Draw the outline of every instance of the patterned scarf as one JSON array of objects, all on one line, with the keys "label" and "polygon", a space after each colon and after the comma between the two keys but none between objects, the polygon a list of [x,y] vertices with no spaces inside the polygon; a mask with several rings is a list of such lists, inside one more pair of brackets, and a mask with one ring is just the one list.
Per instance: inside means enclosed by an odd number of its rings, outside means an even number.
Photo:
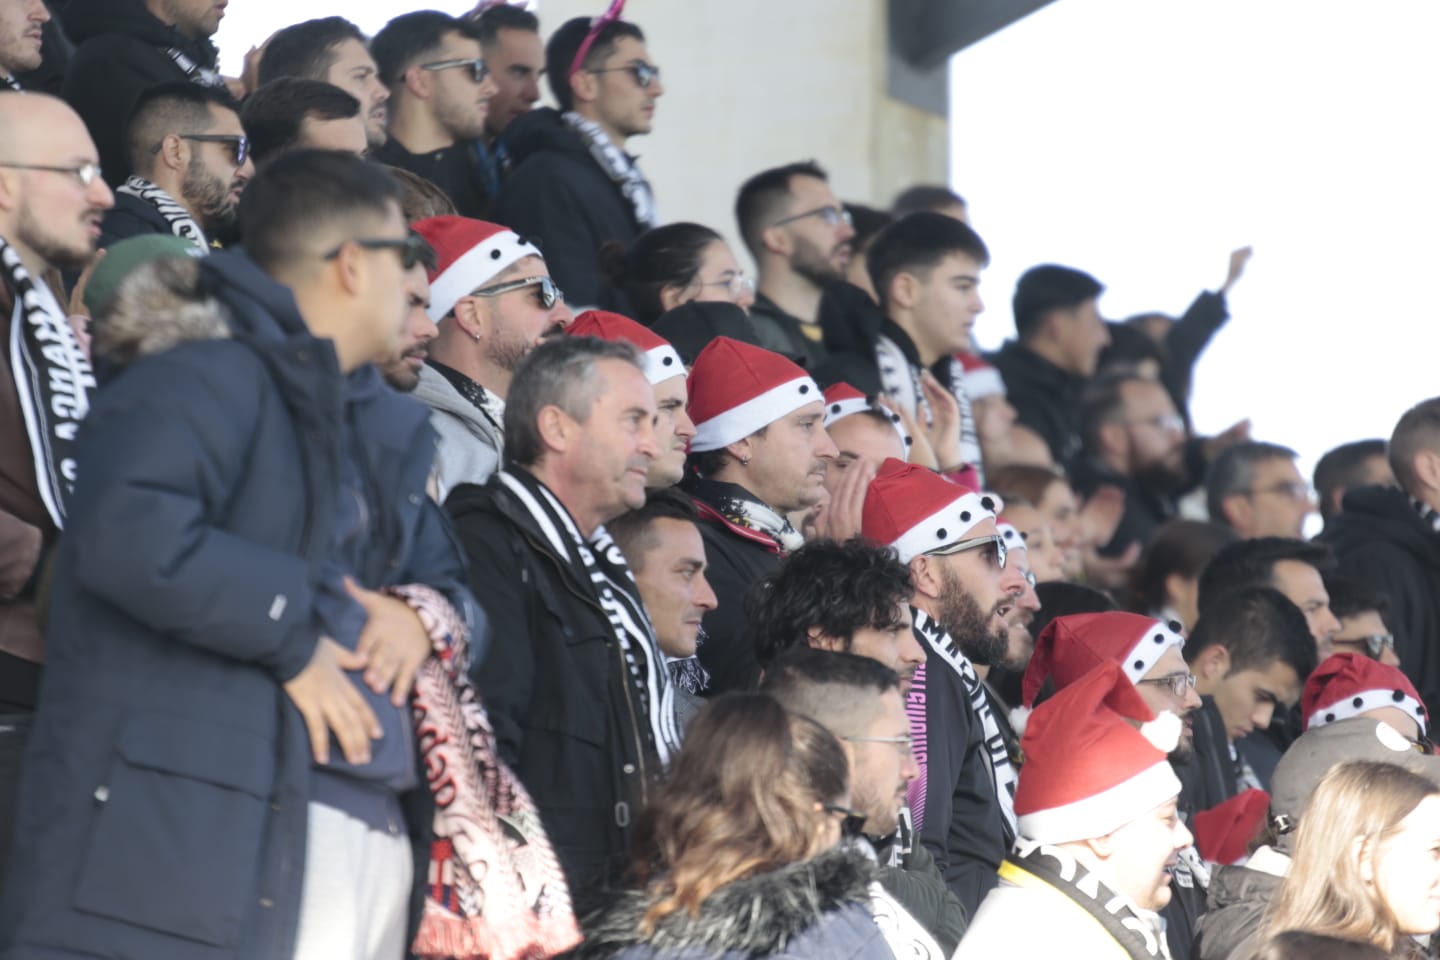
[{"label": "patterned scarf", "polygon": [[621,553],[604,527],[598,527],[588,542],[581,535],[568,511],[542,483],[521,469],[508,466],[496,474],[502,484],[521,502],[542,531],[554,551],[585,572],[593,588],[593,595],[605,613],[628,666],[662,764],[668,766],[681,741],[675,708],[675,689],[637,587]]},{"label": "patterned scarf", "polygon": [[20,84],[18,80],[11,74],[7,74],[3,76],[0,76],[0,80],[10,89],[17,92],[24,92],[24,88]]},{"label": "patterned scarf", "polygon": [[155,208],[168,224],[173,235],[192,242],[208,255],[210,244],[202,229],[187,209],[178,202],[165,190],[145,179],[132,175],[118,188],[117,192],[138,198]]},{"label": "patterned scarf", "polygon": [[[931,422],[932,417],[929,405],[924,396],[920,381],[921,369],[911,361],[904,349],[889,336],[882,334],[876,339],[876,355],[882,388],[886,397],[916,418],[917,423],[923,426]],[[976,471],[980,485],[984,483],[981,452],[972,404],[964,385],[963,369],[954,356],[945,361],[950,393],[956,398],[960,413],[960,453],[965,466],[972,466]]]},{"label": "patterned scarf", "polygon": [[176,66],[184,72],[187,80],[202,86],[215,87],[225,87],[224,77],[216,70],[203,66],[197,62],[185,52],[175,47],[168,47],[165,52]]},{"label": "patterned scarf", "polygon": [[1161,917],[1156,914],[1141,910],[1122,894],[1112,890],[1087,868],[1062,849],[1020,838],[999,869],[1000,878],[1016,886],[1027,887],[1043,884],[1066,896],[1087,912],[1133,960],[1169,960],[1170,955]]},{"label": "patterned scarf", "polygon": [[632,157],[616,147],[599,125],[572,111],[563,113],[562,118],[585,142],[592,158],[618,187],[631,207],[635,219],[642,229],[658,226],[659,221],[652,189]]},{"label": "patterned scarf", "polygon": [[[1014,797],[1018,779],[1010,760],[1009,750],[983,685],[973,666],[958,644],[940,623],[923,611],[912,607],[914,633],[927,649],[950,667],[962,680],[973,710],[981,723],[984,741],[991,768],[992,780],[1010,838],[1016,836],[1017,821],[1014,811]],[[927,662],[921,669],[929,668]]]},{"label": "patterned scarf", "polygon": [[707,503],[727,521],[737,526],[764,534],[772,538],[784,554],[789,554],[804,545],[803,537],[784,516],[758,500],[740,485],[695,477],[687,485],[688,491]]},{"label": "patterned scarf", "polygon": [[411,712],[429,786],[435,801],[434,836],[420,924],[411,952],[421,958],[524,960],[554,956],[578,944],[580,937],[564,876],[534,804],[522,784],[499,758],[493,731],[468,677],[468,637],[450,602],[432,588],[412,585],[389,589],[415,609],[432,640],[435,654],[424,662],[417,677]]},{"label": "patterned scarf", "polygon": [[89,408],[89,392],[97,387],[91,364],[67,321],[66,314],[47,285],[32,278],[24,266],[17,251],[0,236],[0,265],[4,271],[3,280],[15,296],[10,326],[9,360],[30,442],[40,495],[56,527],[63,528],[66,504],[77,475],[75,449],[79,426]]},{"label": "patterned scarf", "polygon": [[1436,533],[1440,533],[1440,513],[1425,503],[1411,496],[1410,502],[1422,520]]}]

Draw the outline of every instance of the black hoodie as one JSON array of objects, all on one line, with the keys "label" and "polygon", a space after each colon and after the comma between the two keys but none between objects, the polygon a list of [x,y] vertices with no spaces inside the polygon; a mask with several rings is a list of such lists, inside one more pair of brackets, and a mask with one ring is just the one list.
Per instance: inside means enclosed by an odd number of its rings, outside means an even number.
[{"label": "black hoodie", "polygon": [[1332,519],[1317,539],[1334,548],[1342,572],[1389,598],[1390,607],[1382,616],[1395,637],[1395,648],[1403,670],[1416,686],[1431,717],[1440,709],[1440,537],[1418,514],[1403,491],[1384,487],[1366,487],[1348,491],[1342,502],[1342,513]]},{"label": "black hoodie", "polygon": [[627,200],[603,169],[594,161],[584,141],[553,108],[540,108],[514,120],[501,137],[513,160],[514,171],[503,184],[495,205],[495,219],[523,236],[538,240],[550,273],[572,305],[624,309],[625,305],[616,291],[602,277],[598,251],[606,242],[617,241],[627,245],[642,231]]},{"label": "black hoodie", "polygon": [[[143,90],[163,83],[188,80],[204,84],[216,68],[219,53],[209,40],[192,40],[147,12],[141,0],[71,0],[65,16],[67,30],[77,49],[65,81],[63,96],[84,120],[98,149],[106,181],[113,187],[119,185],[131,173],[124,139],[129,116]],[[192,69],[181,66],[182,58]]]}]

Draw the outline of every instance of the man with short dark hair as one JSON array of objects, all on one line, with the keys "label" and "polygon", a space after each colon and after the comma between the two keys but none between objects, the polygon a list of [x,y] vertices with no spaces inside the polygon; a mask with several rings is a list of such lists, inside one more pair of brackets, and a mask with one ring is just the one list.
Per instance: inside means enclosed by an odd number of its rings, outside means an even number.
[{"label": "man with short dark hair", "polygon": [[364,124],[360,112],[360,101],[342,89],[321,81],[292,77],[282,77],[259,87],[245,102],[241,119],[250,140],[252,155],[257,167],[288,151],[302,149],[340,150],[364,157],[368,149]]},{"label": "man with short dark hair", "polygon": [[471,562],[470,581],[493,624],[495,640],[488,656],[470,668],[495,730],[502,756],[528,788],[547,826],[581,915],[601,902],[629,863],[632,822],[648,784],[679,747],[672,685],[640,592],[604,524],[644,504],[646,471],[658,452],[654,439],[655,403],[638,348],[630,344],[585,337],[556,337],[538,346],[517,366],[505,408],[505,465],[484,487],[461,483],[445,502]]},{"label": "man with short dark hair", "polygon": [[741,187],[736,200],[736,217],[740,235],[755,261],[758,273],[756,297],[749,318],[762,346],[793,358],[804,358],[812,370],[827,356],[819,313],[822,293],[827,284],[844,281],[853,253],[854,232],[850,216],[829,185],[827,174],[815,161],[802,161],[763,171],[749,178]]},{"label": "man with short dark hair", "polygon": [[116,191],[116,204],[102,223],[101,246],[106,247],[129,236],[160,233],[182,237],[204,250],[235,240],[236,209],[246,184],[254,173],[249,142],[233,101],[225,90],[186,83],[170,83],[151,88],[141,94],[126,130],[127,150],[133,172]]},{"label": "man with short dark hair", "polygon": [[1236,742],[1258,730],[1266,730],[1278,712],[1291,710],[1299,701],[1302,685],[1317,663],[1315,645],[1299,608],[1278,591],[1268,586],[1251,586],[1225,593],[1204,610],[1185,644],[1184,656],[1196,678],[1196,689],[1203,703],[1194,723],[1194,752],[1187,762],[1174,765],[1184,785],[1182,804],[1193,813],[1207,810],[1235,796],[1240,790],[1261,785],[1243,756],[1236,750]]},{"label": "man with short dark hair", "polygon": [[649,491],[644,506],[621,515],[606,526],[629,566],[655,631],[656,639],[675,687],[677,722],[682,734],[689,721],[704,703],[701,695],[708,677],[695,655],[703,636],[701,627],[704,615],[717,606],[717,599],[705,576],[707,565],[705,549],[698,526],[698,515],[689,497],[669,488]]},{"label": "man with short dark hair", "polygon": [[[420,786],[417,742],[408,707],[417,672],[434,651],[465,657],[464,638],[483,623],[461,581],[465,564],[440,511],[423,497],[431,434],[423,409],[384,388],[371,364],[393,355],[401,330],[408,241],[393,180],[354,156],[304,151],[279,160],[251,183],[240,209],[248,256],[176,257],[151,266],[138,314],[121,325],[126,285],[118,285],[108,319],[151,345],[99,392],[83,442],[86,469],[57,562],[44,698],[29,759],[14,866],[27,880],[6,890],[3,940],[55,953],[189,956],[197,943],[226,944],[238,956],[394,958],[405,950],[413,896],[431,866],[429,838],[413,849],[400,798]],[[443,841],[440,815],[416,825]],[[205,449],[204,470],[184,451]]]},{"label": "man with short dark hair", "polygon": [[218,72],[218,52],[211,41],[225,13],[226,4],[212,0],[71,0],[65,12],[65,28],[77,48],[65,78],[64,97],[84,120],[98,148],[105,177],[110,186],[119,186],[131,172],[125,144],[125,128],[135,104],[144,89],[165,82],[188,82],[211,87],[225,87],[225,80]]},{"label": "man with short dark hair", "polygon": [[503,142],[515,165],[496,202],[495,218],[522,234],[540,238],[558,281],[576,304],[612,309],[624,307],[619,294],[602,280],[598,250],[611,240],[625,244],[660,222],[651,185],[627,148],[632,138],[651,133],[657,100],[664,92],[659,68],[651,61],[642,29],[629,21],[582,17],[566,21],[546,44],[545,71],[558,109],[534,109],[505,127]]},{"label": "man with short dark hair", "polygon": [[1395,636],[1395,650],[1407,674],[1415,684],[1433,717],[1440,708],[1440,519],[1440,398],[1431,398],[1412,407],[1398,420],[1389,442],[1389,461],[1399,488],[1369,486],[1353,490],[1344,497],[1342,513],[1333,518],[1319,539],[1333,546],[1343,573],[1385,595],[1391,604],[1385,619]]},{"label": "man with short dark hair", "polygon": [[496,90],[490,101],[485,136],[476,146],[489,195],[498,196],[503,180],[513,168],[513,160],[500,135],[512,122],[530,112],[540,100],[540,78],[545,70],[545,51],[540,35],[539,20],[535,13],[508,3],[491,3],[468,15],[476,25],[483,55]]},{"label": "man with short dark hair", "polygon": [[1271,586],[1291,600],[1303,613],[1321,659],[1329,655],[1331,640],[1340,626],[1331,609],[1324,578],[1335,566],[1334,554],[1326,545],[1280,537],[1262,537],[1228,544],[1219,550],[1202,572],[1198,583],[1197,606],[1201,614],[1225,594],[1246,587]]},{"label": "man with short dark hair", "polygon": [[768,664],[760,689],[791,712],[815,719],[840,740],[851,769],[851,807],[865,816],[861,837],[878,860],[880,883],[933,938],[945,956],[952,954],[967,924],[964,908],[945,883],[929,852],[914,840],[906,798],[909,784],[919,775],[898,675],[868,655],[812,649],[803,643],[786,649]]},{"label": "man with short dark hair", "polygon": [[1012,302],[1017,339],[1006,343],[991,360],[1004,378],[1008,398],[1017,413],[1017,423],[1043,439],[1056,463],[1066,465],[1074,461],[1084,447],[1081,416],[1083,387],[1095,373],[1101,352],[1111,339],[1096,304],[1105,287],[1091,275],[1069,267],[1047,264],[1031,268],[1018,281]]},{"label": "man with short dark hair", "polygon": [[901,191],[895,198],[891,206],[891,213],[898,219],[920,212],[938,213],[968,223],[968,205],[963,197],[946,186],[935,184],[916,184]]},{"label": "man with short dark hair", "polygon": [[17,75],[39,69],[42,62],[43,31],[52,18],[43,0],[0,0],[0,88],[7,87],[18,91],[23,89]]},{"label": "man with short dark hair", "polygon": [[1211,521],[1228,524],[1242,537],[1302,537],[1305,518],[1316,510],[1313,495],[1295,465],[1298,455],[1293,449],[1278,444],[1255,441],[1246,441],[1224,448],[1211,464],[1206,482],[1206,501]]},{"label": "man with short dark hair", "polygon": [[15,93],[0,90],[0,128],[10,132],[0,139],[0,326],[9,361],[0,365],[0,552],[6,559],[0,570],[0,887],[12,828],[20,760],[38,697],[45,646],[36,607],[40,575],[63,527],[78,468],[75,440],[97,382],[88,358],[69,325],[59,271],[81,271],[94,256],[102,215],[114,203],[109,189],[99,177],[97,152],[79,116],[60,100],[42,93]]},{"label": "man with short dark hair", "polygon": [[926,657],[911,628],[908,604],[914,589],[908,568],[899,562],[893,550],[869,544],[857,538],[843,542],[824,540],[812,541],[790,555],[751,595],[748,622],[762,668],[791,648],[804,647],[855,654],[875,660],[897,673],[901,696],[908,694],[915,673]]},{"label": "man with short dark hair", "polygon": [[776,353],[720,336],[703,349],[690,369],[689,413],[696,427],[683,489],[696,500],[719,606],[706,617],[707,640],[699,655],[711,677],[710,694],[752,689],[759,678],[759,666],[745,617],[747,597],[757,584],[778,567],[784,556],[802,546],[803,539],[786,515],[816,506],[824,496],[823,479],[836,450],[824,429],[823,396],[805,370]]},{"label": "man with short dark hair", "polygon": [[395,16],[375,37],[370,46],[382,81],[389,89],[389,142],[374,152],[375,159],[420,175],[443,189],[461,215],[474,218],[488,217],[495,198],[487,192],[474,145],[483,138],[489,102],[496,89],[483,56],[477,32],[472,23],[431,9]]},{"label": "man with short dark hair", "polygon": [[368,148],[377,149],[386,143],[389,90],[380,80],[378,68],[369,51],[367,39],[355,24],[341,17],[333,16],[309,20],[280,29],[267,41],[258,68],[258,84],[262,86],[285,76],[325,82],[344,90],[359,100],[363,110]]},{"label": "man with short dark hair", "polygon": [[1396,480],[1388,460],[1385,440],[1376,438],[1343,444],[1328,451],[1317,462],[1312,476],[1321,517],[1327,524],[1343,510],[1342,500],[1350,490],[1368,486],[1396,487]]}]

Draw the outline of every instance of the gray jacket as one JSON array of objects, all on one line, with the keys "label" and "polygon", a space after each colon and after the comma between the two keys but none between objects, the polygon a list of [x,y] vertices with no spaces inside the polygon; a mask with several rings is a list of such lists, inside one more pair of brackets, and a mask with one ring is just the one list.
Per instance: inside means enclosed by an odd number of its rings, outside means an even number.
[{"label": "gray jacket", "polygon": [[1288,858],[1266,847],[1261,847],[1252,858],[1259,856],[1259,863],[1269,869],[1256,869],[1250,866],[1220,866],[1213,872],[1208,890],[1207,912],[1197,920],[1192,960],[1239,960],[1251,957],[1262,942],[1259,938],[1265,912],[1283,880],[1276,872]]},{"label": "gray jacket", "polygon": [[484,484],[499,468],[504,436],[499,428],[442,374],[426,364],[421,370],[414,396],[431,408],[430,421],[438,436],[433,475],[438,485],[436,500],[442,503],[454,487],[462,483]]}]

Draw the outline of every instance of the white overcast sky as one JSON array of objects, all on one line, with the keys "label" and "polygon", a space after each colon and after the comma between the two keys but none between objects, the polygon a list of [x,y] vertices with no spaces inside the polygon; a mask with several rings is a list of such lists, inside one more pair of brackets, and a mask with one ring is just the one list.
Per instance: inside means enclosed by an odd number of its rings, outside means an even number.
[{"label": "white overcast sky", "polygon": [[[1440,136],[1436,122],[1440,67],[1433,43],[1440,34],[1440,1],[1388,0],[1361,5],[1337,0],[1059,0],[955,57],[952,66],[953,185],[970,200],[973,220],[995,256],[982,288],[990,308],[978,327],[982,345],[998,346],[1012,331],[1008,302],[1015,278],[1028,266],[1049,260],[1088,269],[1109,286],[1101,307],[1112,318],[1154,308],[1179,313],[1200,289],[1220,284],[1230,248],[1250,243],[1256,251],[1249,273],[1231,297],[1232,319],[1200,364],[1193,410],[1199,429],[1213,431],[1250,415],[1257,436],[1299,448],[1306,466],[1336,442],[1387,434],[1401,411],[1419,399],[1440,392],[1436,278],[1440,278]],[[218,36],[227,72],[235,73],[245,50],[285,24],[340,11],[371,33],[397,13],[426,5],[460,14],[473,0],[376,0],[347,6],[331,0],[245,0],[230,5]]]}]

